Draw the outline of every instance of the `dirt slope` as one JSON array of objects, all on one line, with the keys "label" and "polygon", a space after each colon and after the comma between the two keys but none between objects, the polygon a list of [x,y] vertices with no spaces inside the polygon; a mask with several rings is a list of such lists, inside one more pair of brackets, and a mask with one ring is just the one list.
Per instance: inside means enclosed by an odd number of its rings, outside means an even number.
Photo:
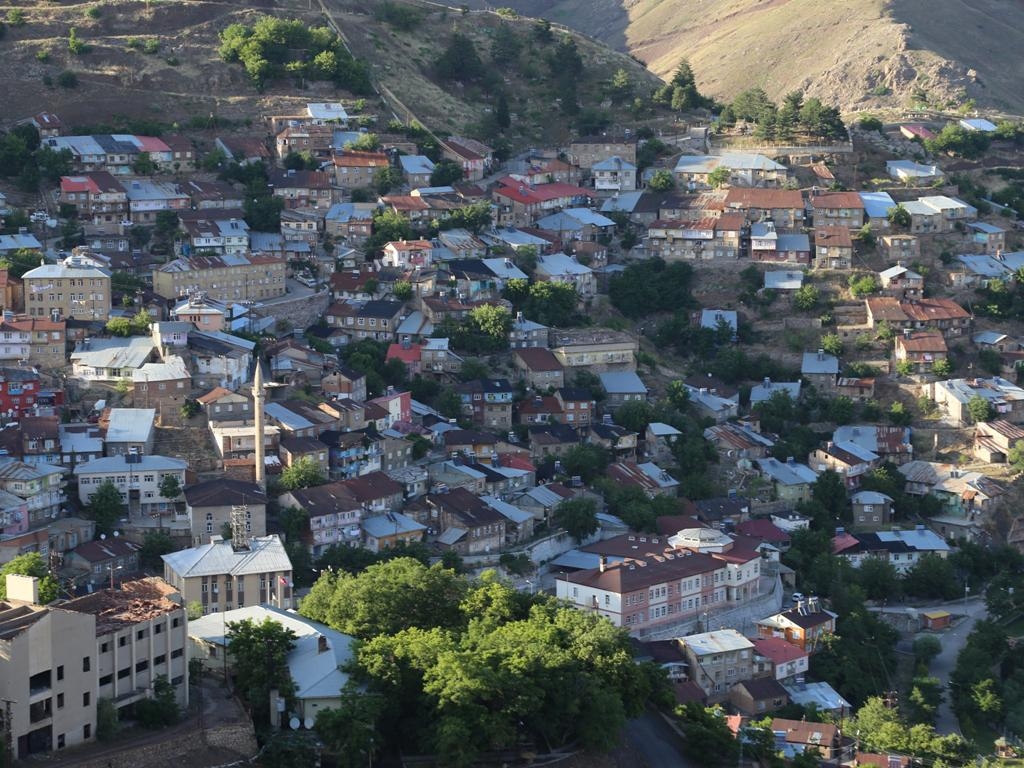
[{"label": "dirt slope", "polygon": [[850,109],[918,104],[947,108],[972,99],[981,107],[1024,112],[1024,90],[1017,86],[1024,72],[1024,5],[998,0],[703,0],[509,0],[508,5],[523,13],[543,16],[593,35],[644,60],[655,74],[668,75],[683,56],[689,58],[705,91],[724,99],[751,85],[761,85],[775,98],[798,87]]}]

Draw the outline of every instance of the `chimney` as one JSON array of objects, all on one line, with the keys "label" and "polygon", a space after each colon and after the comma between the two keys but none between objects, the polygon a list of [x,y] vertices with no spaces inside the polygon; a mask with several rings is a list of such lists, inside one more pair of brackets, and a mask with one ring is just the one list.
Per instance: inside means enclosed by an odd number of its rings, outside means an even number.
[{"label": "chimney", "polygon": [[600,573],[605,573],[607,566],[607,560],[606,556],[602,555],[599,558],[598,568]]},{"label": "chimney", "polygon": [[39,605],[39,581],[38,577],[15,574],[7,574],[6,579],[7,600],[24,602]]},{"label": "chimney", "polygon": [[254,424],[255,460],[254,477],[255,481],[260,487],[265,488],[265,457],[264,434],[264,399],[265,395],[261,363],[257,357],[252,390],[254,402]]},{"label": "chimney", "polygon": [[819,348],[817,353],[819,361],[823,361],[825,356],[825,352],[823,348]]}]

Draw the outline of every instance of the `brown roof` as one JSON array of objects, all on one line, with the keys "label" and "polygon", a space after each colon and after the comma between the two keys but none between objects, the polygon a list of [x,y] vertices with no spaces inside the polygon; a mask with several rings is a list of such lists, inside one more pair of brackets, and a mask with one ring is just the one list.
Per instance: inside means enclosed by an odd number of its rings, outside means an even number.
[{"label": "brown roof", "polygon": [[848,192],[831,192],[813,196],[810,201],[813,208],[818,209],[864,209],[864,204],[862,199],[857,192]]},{"label": "brown roof", "polygon": [[790,190],[736,187],[729,190],[726,196],[725,204],[727,208],[787,209],[803,209],[804,205],[801,193],[795,190]]},{"label": "brown roof", "polygon": [[899,300],[893,297],[872,297],[865,300],[868,309],[875,322],[881,321],[896,322],[904,322],[909,319],[901,307]]},{"label": "brown roof", "polygon": [[943,320],[965,319],[971,317],[969,313],[953,300],[944,298],[924,298],[917,300],[900,302],[900,307],[910,319],[920,322],[925,322]]},{"label": "brown roof", "polygon": [[403,490],[403,486],[393,480],[384,473],[379,471],[375,471],[359,477],[343,481],[348,488],[360,501],[366,502],[389,496],[401,494]]},{"label": "brown roof", "polygon": [[19,430],[23,438],[38,439],[55,439],[59,438],[59,427],[60,419],[55,416],[21,416],[19,420]]},{"label": "brown roof", "polygon": [[654,585],[678,580],[699,574],[712,572],[722,567],[719,561],[706,554],[700,553],[682,554],[667,556],[658,555],[653,557],[641,559],[630,559],[607,565],[603,573],[599,568],[582,571],[572,574],[567,578],[570,582],[619,594],[624,594],[646,589]]},{"label": "brown roof", "polygon": [[335,155],[333,164],[337,167],[384,167],[390,164],[387,155],[383,153],[351,150],[347,150]]},{"label": "brown roof", "polygon": [[742,229],[744,224],[744,218],[742,214],[736,213],[723,213],[717,219],[715,225],[716,231],[738,231]]},{"label": "brown roof", "polygon": [[228,478],[220,478],[190,486],[183,491],[188,506],[193,507],[244,505],[248,504],[265,505],[267,500],[265,491],[256,483]]},{"label": "brown roof", "polygon": [[538,372],[543,371],[562,371],[563,367],[554,354],[547,349],[543,348],[526,348],[515,350],[513,354],[522,360],[526,367],[532,371]]},{"label": "brown roof", "polygon": [[197,402],[204,405],[214,402],[225,396],[235,394],[234,392],[223,387],[218,386],[209,392],[196,398]]},{"label": "brown roof", "polygon": [[74,553],[86,560],[95,563],[102,562],[116,558],[129,556],[139,551],[139,545],[121,538],[109,538],[104,540],[96,540],[81,544],[74,549]]},{"label": "brown roof", "polygon": [[784,664],[808,656],[808,652],[796,645],[781,638],[771,637],[751,639],[755,653],[768,659],[775,665]]},{"label": "brown roof", "polygon": [[816,247],[852,247],[852,239],[849,231],[846,227],[836,226],[815,227],[815,243]]},{"label": "brown roof", "polygon": [[774,732],[785,732],[787,743],[802,744],[819,744],[829,747],[837,743],[839,731],[837,725],[810,721],[791,720],[780,718],[773,718],[770,730]]},{"label": "brown roof", "polygon": [[771,699],[788,698],[788,692],[776,678],[772,677],[760,677],[740,682],[739,685],[744,687],[753,700],[760,701]]},{"label": "brown roof", "polygon": [[935,331],[915,331],[909,334],[904,334],[896,338],[896,344],[903,347],[907,352],[928,353],[948,353],[948,348],[941,332]]},{"label": "brown roof", "polygon": [[150,577],[126,582],[117,589],[106,589],[61,603],[60,609],[95,615],[96,619],[96,637],[183,609],[181,603],[172,598],[179,593],[160,578]]},{"label": "brown roof", "polygon": [[360,501],[349,488],[346,480],[334,483],[291,491],[291,495],[308,514],[312,518],[343,511],[355,510],[361,507]]},{"label": "brown roof", "polygon": [[834,621],[835,615],[829,611],[821,610],[814,612],[800,612],[800,609],[794,607],[777,615],[785,618],[792,623],[804,629],[813,628]]}]

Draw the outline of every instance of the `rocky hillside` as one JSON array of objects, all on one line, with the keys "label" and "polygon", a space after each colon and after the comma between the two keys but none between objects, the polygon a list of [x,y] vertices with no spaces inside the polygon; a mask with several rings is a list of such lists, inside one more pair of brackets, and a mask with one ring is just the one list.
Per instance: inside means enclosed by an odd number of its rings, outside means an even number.
[{"label": "rocky hillside", "polygon": [[762,86],[773,98],[798,88],[849,110],[919,106],[946,109],[974,101],[979,108],[1024,113],[1024,90],[1018,86],[1024,71],[1024,5],[997,0],[685,0],[508,0],[507,4],[523,14],[538,15],[579,29],[643,60],[657,75],[667,76],[683,56],[689,58],[704,91],[724,100],[753,85]]}]

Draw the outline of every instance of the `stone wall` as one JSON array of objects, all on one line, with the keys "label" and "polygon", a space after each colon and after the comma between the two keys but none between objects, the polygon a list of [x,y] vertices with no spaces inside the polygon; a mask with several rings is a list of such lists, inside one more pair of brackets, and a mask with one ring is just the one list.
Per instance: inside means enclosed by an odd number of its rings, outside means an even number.
[{"label": "stone wall", "polygon": [[253,315],[260,317],[272,317],[276,320],[288,322],[294,329],[304,329],[323,318],[330,303],[330,294],[326,290],[315,294],[274,301],[255,308]]},{"label": "stone wall", "polygon": [[[257,753],[258,748],[252,723],[231,723],[219,725],[198,733],[193,720],[192,727],[185,730],[177,727],[164,731],[155,732],[152,737],[144,737],[145,743],[134,745],[128,744],[97,752],[91,751],[80,759],[71,759],[68,763],[76,768],[138,768],[142,766],[161,766],[186,765],[190,768],[200,768],[226,765],[238,761],[246,761]],[[58,760],[53,764],[60,766],[62,761]]]}]

